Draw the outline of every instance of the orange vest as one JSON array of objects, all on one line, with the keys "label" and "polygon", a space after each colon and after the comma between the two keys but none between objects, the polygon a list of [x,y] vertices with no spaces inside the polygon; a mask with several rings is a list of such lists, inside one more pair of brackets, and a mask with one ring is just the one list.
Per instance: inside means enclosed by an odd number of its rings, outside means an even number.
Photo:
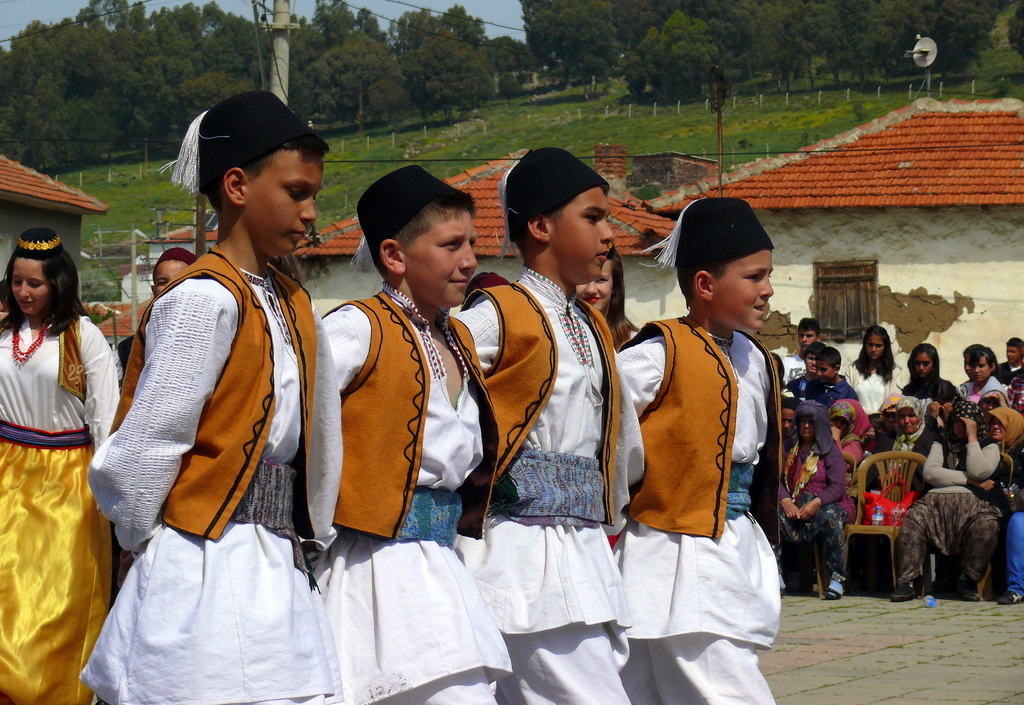
[{"label": "orange vest", "polygon": [[[666,371],[656,397],[639,418],[645,451],[645,478],[631,489],[630,516],[637,521],[662,531],[714,538],[723,536],[736,420],[738,386],[728,359],[707,332],[686,317],[647,324],[627,347],[660,335],[666,340]],[[778,494],[781,455],[780,394],[776,364],[766,349],[753,337],[747,336],[765,359],[771,385],[768,401],[768,428],[766,441],[761,451],[750,490],[752,513],[772,543],[778,542]]]},{"label": "orange vest", "polygon": [[[542,412],[551,394],[558,368],[558,353],[553,330],[547,316],[538,302],[524,287],[517,283],[477,290],[466,303],[467,309],[482,295],[493,303],[499,324],[499,346],[492,365],[485,375],[487,388],[490,393],[498,429],[497,476],[504,474]],[[604,401],[602,444],[598,458],[604,479],[605,521],[611,523],[614,511],[612,492],[614,481],[616,445],[619,423],[620,390],[618,376],[615,372],[615,350],[612,335],[602,315],[587,303],[576,301],[584,312],[595,335],[604,372],[602,391]]]},{"label": "orange vest", "polygon": [[[181,274],[157,298],[190,278],[215,279],[233,295],[238,308],[238,328],[218,383],[201,413],[194,445],[182,458],[181,468],[164,507],[163,519],[167,524],[182,531],[215,540],[220,537],[249,484],[262,455],[275,410],[273,350],[269,326],[277,325],[262,307],[246,276],[215,247]],[[302,537],[313,537],[306,498],[305,459],[309,444],[316,360],[317,333],[310,297],[298,282],[269,267],[270,276],[291,333],[299,369],[303,439],[293,464],[296,470],[294,516],[296,532]],[[145,362],[145,329],[154,306],[150,306],[141,318],[124,379],[122,396],[111,432],[116,431],[131,407],[138,379]]]},{"label": "orange vest", "polygon": [[[338,525],[383,538],[396,538],[407,517],[420,470],[431,375],[414,325],[388,295],[379,293],[376,297],[348,303],[365,313],[370,322],[371,336],[369,353],[363,367],[342,393],[342,416],[343,462],[339,495],[334,521]],[[481,538],[494,476],[497,440],[497,430],[475,348],[465,344],[472,339],[464,325],[451,317],[449,321],[456,344],[466,363],[472,380],[479,389],[480,423],[483,435],[484,457],[458,490],[462,501],[462,514],[458,527],[459,534]]]}]

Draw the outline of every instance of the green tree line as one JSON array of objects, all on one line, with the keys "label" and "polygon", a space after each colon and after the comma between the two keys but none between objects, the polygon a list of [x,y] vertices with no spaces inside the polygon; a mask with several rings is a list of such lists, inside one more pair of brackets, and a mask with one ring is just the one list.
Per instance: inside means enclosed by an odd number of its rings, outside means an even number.
[{"label": "green tree line", "polygon": [[[444,13],[413,9],[389,22],[340,0],[318,0],[308,18],[294,18],[300,27],[291,32],[290,105],[304,118],[323,126],[354,124],[361,132],[368,123],[434,116],[449,122],[489,100],[514,98],[538,74],[550,82],[591,86],[610,77],[624,77],[636,100],[696,100],[707,94],[708,69],[718,63],[732,82],[755,80],[787,92],[797,80],[801,86],[895,78],[914,70],[902,53],[913,46],[916,33],[933,37],[940,47],[934,69],[943,74],[963,71],[987,48],[1001,0],[521,0],[526,42],[503,36],[488,38],[484,23],[457,4]],[[61,27],[32,23],[0,51],[0,152],[38,168],[93,161],[122,144],[137,150],[146,142],[170,150],[199,111],[238,91],[265,86],[273,67],[270,38],[260,19],[226,12],[214,3],[148,10],[127,0],[89,0],[72,23]],[[1024,52],[1024,18],[1010,22],[1010,43]]]}]

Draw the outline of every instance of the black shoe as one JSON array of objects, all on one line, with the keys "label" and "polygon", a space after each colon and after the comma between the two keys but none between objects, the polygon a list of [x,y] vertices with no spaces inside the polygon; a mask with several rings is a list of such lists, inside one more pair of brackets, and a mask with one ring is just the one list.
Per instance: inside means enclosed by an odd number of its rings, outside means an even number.
[{"label": "black shoe", "polygon": [[1007,592],[996,600],[997,604],[1002,605],[1012,605],[1024,602],[1024,595],[1019,594],[1009,589]]},{"label": "black shoe", "polygon": [[956,590],[965,601],[977,602],[981,600],[977,589],[977,582],[965,575],[961,575],[956,582]]},{"label": "black shoe", "polygon": [[902,602],[914,600],[916,596],[913,584],[908,582],[898,584],[896,590],[890,596],[890,601],[895,602]]}]

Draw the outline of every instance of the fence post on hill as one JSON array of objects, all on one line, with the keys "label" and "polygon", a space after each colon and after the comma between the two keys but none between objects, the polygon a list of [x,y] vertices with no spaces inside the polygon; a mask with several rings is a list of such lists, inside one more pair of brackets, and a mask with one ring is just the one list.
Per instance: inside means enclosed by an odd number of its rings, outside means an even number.
[{"label": "fence post on hill", "polygon": [[975,81],[976,80],[972,79],[971,88],[971,94],[974,95],[975,93]]},{"label": "fence post on hill", "polygon": [[821,95],[822,91],[820,89],[818,92],[818,105],[822,104],[821,103]]},{"label": "fence post on hill", "polygon": [[785,97],[785,104],[788,108],[789,104],[789,94],[790,93],[786,92]]},{"label": "fence post on hill", "polygon": [[653,117],[657,117],[657,102],[655,102],[653,108]]}]

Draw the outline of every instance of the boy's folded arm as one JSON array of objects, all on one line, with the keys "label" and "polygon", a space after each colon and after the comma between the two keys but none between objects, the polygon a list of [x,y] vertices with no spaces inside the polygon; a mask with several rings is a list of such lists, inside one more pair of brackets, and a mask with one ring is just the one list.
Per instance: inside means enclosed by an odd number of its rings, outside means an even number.
[{"label": "boy's folded arm", "polygon": [[465,325],[473,337],[473,341],[481,366],[482,371],[486,373],[490,370],[499,347],[501,331],[496,312],[492,303],[489,299],[481,297],[475,305],[468,309],[464,309],[455,314],[455,318]]},{"label": "boy's folded arm", "polygon": [[322,324],[333,360],[334,374],[339,391],[344,391],[361,370],[366,361],[370,350],[371,332],[370,321],[364,312],[355,306],[344,306],[327,314],[322,320]]},{"label": "boy's folded arm", "polygon": [[156,301],[146,331],[146,361],[138,381],[132,405],[119,429],[99,449],[90,467],[89,481],[101,511],[116,524],[118,538],[124,548],[139,552],[161,525],[163,505],[178,475],[182,457],[194,445],[200,414],[212,394],[231,349],[237,329],[238,308],[230,293],[219,284],[209,280],[192,280],[181,284]]},{"label": "boy's folded arm", "polygon": [[655,399],[661,387],[665,375],[666,359],[666,349],[664,337],[656,336],[639,344],[629,347],[617,354],[616,362],[623,387],[629,391],[638,417],[642,416],[648,407]]}]

